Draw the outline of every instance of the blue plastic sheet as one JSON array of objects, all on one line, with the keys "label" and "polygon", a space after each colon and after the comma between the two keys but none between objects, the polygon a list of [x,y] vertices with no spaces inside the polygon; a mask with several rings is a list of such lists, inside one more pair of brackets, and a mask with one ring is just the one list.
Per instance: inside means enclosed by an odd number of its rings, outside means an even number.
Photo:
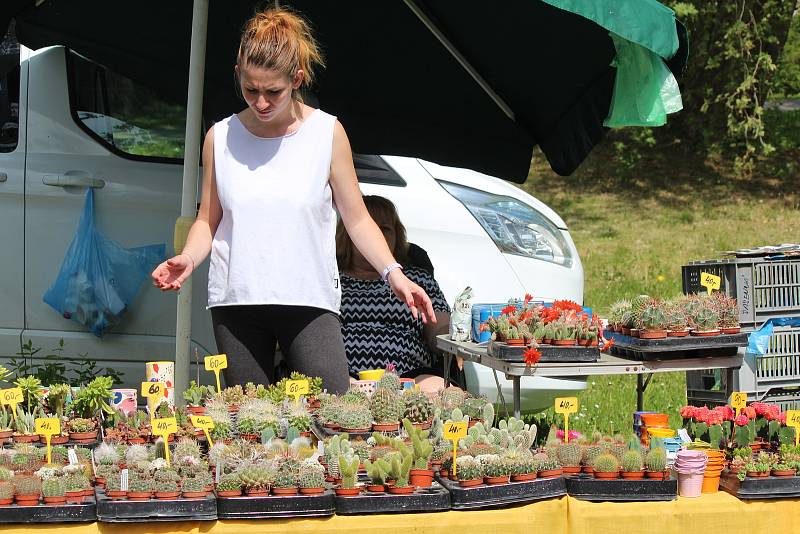
[{"label": "blue plastic sheet", "polygon": [[43,300],[66,318],[73,320],[84,326],[96,336],[101,337],[113,325],[119,323],[123,314],[134,300],[144,281],[156,266],[165,259],[166,244],[160,244],[131,248],[125,248],[98,231],[95,227],[93,189],[89,188],[87,192],[82,216],[56,279],[43,296]]},{"label": "blue plastic sheet", "polygon": [[774,326],[783,326],[800,327],[800,317],[786,317],[784,318],[776,318],[770,319],[759,328],[759,330],[753,332],[749,335],[747,352],[758,355],[765,355],[769,346],[769,340],[774,330]]}]

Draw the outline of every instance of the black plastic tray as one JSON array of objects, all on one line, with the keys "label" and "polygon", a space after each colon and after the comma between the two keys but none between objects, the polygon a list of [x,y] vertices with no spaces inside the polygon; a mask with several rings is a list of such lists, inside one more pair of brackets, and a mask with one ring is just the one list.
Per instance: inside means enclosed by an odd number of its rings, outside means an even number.
[{"label": "black plastic tray", "polygon": [[306,517],[324,517],[333,515],[335,511],[334,495],[331,490],[327,490],[321,495],[300,495],[253,497],[244,496],[238,497],[217,497],[217,518],[222,519],[256,519]]},{"label": "black plastic tray", "polygon": [[677,479],[660,480],[650,479],[630,480],[622,479],[606,480],[596,479],[590,475],[583,474],[566,478],[566,488],[569,495],[581,500],[594,501],[669,501],[677,498]]},{"label": "black plastic tray", "polygon": [[[600,353],[598,347],[565,346],[539,345],[538,349],[541,354],[540,362],[545,363],[574,362],[595,362],[600,358]],[[524,362],[523,354],[528,347],[509,345],[502,342],[489,342],[487,345],[487,351],[488,355],[507,362]]]},{"label": "black plastic tray", "polygon": [[526,503],[566,495],[567,491],[563,477],[546,478],[523,482],[511,482],[507,484],[495,485],[483,485],[467,488],[463,488],[455,481],[438,477],[437,479],[450,493],[452,510],[464,510],[504,506],[519,503]]},{"label": "black plastic tray", "polygon": [[96,488],[97,508],[97,521],[105,522],[175,521],[194,520],[217,520],[217,501],[213,493],[202,499],[186,499],[164,500],[153,499],[138,502],[125,500],[113,500],[107,497],[103,490]]},{"label": "black plastic tray", "polygon": [[625,335],[615,332],[606,332],[606,335],[614,339],[614,344],[611,349],[614,354],[624,358],[642,361],[676,359],[703,357],[716,357],[735,356],[740,348],[748,345],[748,334],[744,333],[736,334],[724,334],[706,337],[693,336],[679,337],[669,337],[665,339],[643,339]]},{"label": "black plastic tray", "polygon": [[419,488],[413,493],[406,495],[395,495],[387,493],[380,493],[364,492],[359,495],[351,497],[335,497],[337,514],[348,515],[359,514],[394,513],[427,512],[437,512],[450,510],[450,495],[446,489],[434,482],[430,488]]},{"label": "black plastic tray", "polygon": [[755,499],[772,499],[795,498],[800,497],[800,476],[786,477],[746,478],[741,483],[735,475],[727,473],[722,475],[720,482],[720,488],[742,500]]},{"label": "black plastic tray", "polygon": [[35,506],[22,506],[14,505],[0,506],[0,523],[32,523],[93,522],[97,520],[95,498],[84,498],[84,502],[80,504],[67,504],[63,505],[43,504]]}]

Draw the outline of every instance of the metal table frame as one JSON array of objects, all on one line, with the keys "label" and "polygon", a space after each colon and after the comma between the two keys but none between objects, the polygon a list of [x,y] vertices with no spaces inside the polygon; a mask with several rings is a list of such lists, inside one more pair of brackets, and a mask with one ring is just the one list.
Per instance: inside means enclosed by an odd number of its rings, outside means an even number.
[{"label": "metal table frame", "polygon": [[488,355],[486,346],[470,342],[458,342],[450,340],[448,334],[437,336],[437,348],[444,353],[444,380],[449,385],[449,373],[452,357],[457,356],[466,361],[474,362],[503,373],[513,386],[513,409],[515,417],[520,417],[520,377],[525,376],[558,377],[582,377],[600,375],[614,375],[637,374],[637,410],[642,412],[644,392],[649,384],[653,373],[674,372],[681,372],[705,369],[725,369],[727,378],[726,383],[726,398],[730,396],[734,369],[741,367],[744,355],[740,350],[735,356],[690,358],[669,360],[647,361],[629,360],[603,353],[597,362],[555,363],[540,363],[532,367],[523,363],[507,362]]}]

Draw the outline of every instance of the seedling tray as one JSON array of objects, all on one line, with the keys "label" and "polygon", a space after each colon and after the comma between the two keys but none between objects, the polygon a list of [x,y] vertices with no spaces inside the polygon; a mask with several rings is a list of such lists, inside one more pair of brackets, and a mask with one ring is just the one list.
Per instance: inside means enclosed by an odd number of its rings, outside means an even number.
[{"label": "seedling tray", "polygon": [[93,522],[97,520],[95,499],[84,498],[84,504],[66,504],[62,505],[48,504],[42,504],[35,506],[19,506],[15,504],[0,507],[0,523],[50,523],[73,522]]},{"label": "seedling tray", "polygon": [[643,361],[677,359],[707,357],[718,357],[735,356],[740,348],[748,345],[748,334],[724,334],[706,337],[695,336],[677,337],[670,337],[663,339],[643,339],[616,333],[605,332],[614,339],[614,344],[611,349],[614,354],[627,359]]},{"label": "seedling tray", "polygon": [[[599,347],[565,346],[539,345],[538,349],[541,354],[540,362],[545,363],[578,362],[596,362],[600,356]],[[489,342],[487,346],[487,351],[488,355],[507,362],[524,362],[523,354],[527,349],[527,347],[511,345],[501,342]]]},{"label": "seedling tray", "polygon": [[562,496],[568,494],[563,477],[548,478],[522,482],[513,482],[497,485],[483,485],[467,488],[463,488],[455,481],[438,477],[437,479],[450,493],[452,510],[465,510],[505,506],[520,503],[525,503]]},{"label": "seedling tray", "polygon": [[723,474],[720,480],[720,488],[742,500],[755,499],[773,499],[796,498],[800,497],[800,476],[786,477],[745,478],[745,480],[740,482],[736,475],[728,474]]},{"label": "seedling tray", "polygon": [[569,495],[581,500],[592,501],[620,501],[624,502],[645,501],[670,501],[677,498],[677,479],[659,480],[649,479],[631,480],[622,479],[606,480],[596,479],[590,475],[582,474],[566,478],[566,488]]},{"label": "seedling tray", "polygon": [[406,495],[397,495],[386,493],[363,492],[358,495],[350,497],[335,496],[337,514],[345,515],[364,514],[392,513],[429,512],[438,512],[450,510],[450,495],[446,489],[434,482],[430,488],[419,488],[413,493]]},{"label": "seedling tray", "polygon": [[106,496],[105,492],[101,489],[96,488],[97,508],[97,521],[105,522],[175,521],[196,520],[217,520],[217,501],[213,493],[202,499],[185,499],[163,500],[152,499],[144,501],[113,500]]},{"label": "seedling tray", "polygon": [[331,516],[335,513],[334,493],[330,490],[326,490],[322,495],[271,496],[259,497],[217,497],[217,518],[222,519],[257,519],[307,517],[322,517]]}]

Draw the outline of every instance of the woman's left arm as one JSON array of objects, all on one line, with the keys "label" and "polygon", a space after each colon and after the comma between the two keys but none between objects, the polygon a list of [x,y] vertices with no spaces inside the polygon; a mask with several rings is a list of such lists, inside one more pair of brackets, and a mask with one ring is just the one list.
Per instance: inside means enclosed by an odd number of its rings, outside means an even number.
[{"label": "woman's left arm", "polygon": [[[334,131],[330,181],[335,202],[343,223],[352,241],[367,261],[380,273],[395,260],[382,233],[369,214],[364,204],[353,163],[351,148],[345,130],[337,120]],[[431,301],[425,291],[406,277],[399,268],[389,272],[388,281],[397,298],[408,305],[415,319],[421,313],[423,322],[437,322]]]}]

